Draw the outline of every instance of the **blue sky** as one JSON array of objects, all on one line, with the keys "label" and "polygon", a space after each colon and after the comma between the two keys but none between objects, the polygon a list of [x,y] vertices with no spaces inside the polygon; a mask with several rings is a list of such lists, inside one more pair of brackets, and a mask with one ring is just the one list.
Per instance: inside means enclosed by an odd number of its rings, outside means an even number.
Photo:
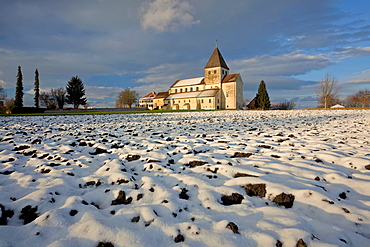
[{"label": "blue sky", "polygon": [[213,51],[218,40],[219,48],[232,73],[241,73],[244,83],[244,97],[250,99],[255,96],[259,82],[264,79],[272,102],[295,99],[300,107],[317,106],[315,101],[304,101],[309,97],[315,97],[315,87],[327,72],[337,77],[342,89],[342,98],[365,88],[370,88],[370,1],[360,0],[353,1],[307,0],[233,0],[229,1],[213,0],[119,0],[68,0],[60,1],[38,0],[0,0],[0,85],[6,89],[9,97],[13,97],[18,65],[22,67],[25,98],[25,105],[33,106],[33,92],[34,72],[37,67],[40,74],[41,90],[48,91],[52,88],[64,87],[70,78],[77,75],[83,80],[90,107],[113,107],[117,94],[127,87],[134,89],[142,96],[152,91],[166,91],[176,80],[202,76],[204,67]]}]

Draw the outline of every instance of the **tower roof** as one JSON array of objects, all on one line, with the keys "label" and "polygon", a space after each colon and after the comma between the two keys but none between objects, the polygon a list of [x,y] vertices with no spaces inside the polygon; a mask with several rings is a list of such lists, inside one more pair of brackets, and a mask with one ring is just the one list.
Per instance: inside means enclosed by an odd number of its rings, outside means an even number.
[{"label": "tower roof", "polygon": [[211,56],[206,66],[204,67],[206,68],[223,67],[221,68],[229,69],[219,50],[218,47],[216,47]]}]

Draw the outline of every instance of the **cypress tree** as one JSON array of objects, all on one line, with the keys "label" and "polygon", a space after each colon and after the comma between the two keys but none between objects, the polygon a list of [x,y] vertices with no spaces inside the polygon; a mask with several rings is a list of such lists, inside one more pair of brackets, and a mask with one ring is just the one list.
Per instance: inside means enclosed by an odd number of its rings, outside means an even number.
[{"label": "cypress tree", "polygon": [[66,103],[69,104],[73,104],[74,109],[76,109],[81,105],[86,105],[87,103],[87,99],[83,96],[85,95],[85,91],[83,83],[81,79],[76,76],[77,77],[72,77],[70,81],[67,84],[66,89],[67,93],[66,98]]},{"label": "cypress tree", "polygon": [[34,90],[35,94],[34,98],[35,102],[35,107],[38,108],[39,108],[39,100],[40,96],[39,83],[39,75],[38,70],[36,67],[35,75]]},{"label": "cypress tree", "polygon": [[256,105],[255,103],[256,108],[265,110],[270,109],[271,106],[269,96],[266,89],[266,85],[264,81],[262,80],[259,85],[258,92],[256,96]]},{"label": "cypress tree", "polygon": [[24,107],[23,106],[23,83],[22,81],[23,79],[21,70],[21,66],[18,66],[18,70],[16,86],[15,99],[14,103],[15,107],[20,108]]}]

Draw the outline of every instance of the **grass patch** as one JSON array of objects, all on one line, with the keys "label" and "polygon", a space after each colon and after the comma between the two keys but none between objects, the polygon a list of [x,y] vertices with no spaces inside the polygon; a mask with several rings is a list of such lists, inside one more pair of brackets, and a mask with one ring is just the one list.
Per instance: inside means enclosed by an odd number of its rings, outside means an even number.
[{"label": "grass patch", "polygon": [[68,111],[49,113],[33,113],[13,114],[0,114],[0,116],[48,116],[69,115],[101,115],[120,114],[138,114],[149,113],[153,114],[180,112],[193,112],[210,111],[208,110],[148,110],[128,111],[86,111],[80,110],[82,111],[74,112],[68,112]]}]

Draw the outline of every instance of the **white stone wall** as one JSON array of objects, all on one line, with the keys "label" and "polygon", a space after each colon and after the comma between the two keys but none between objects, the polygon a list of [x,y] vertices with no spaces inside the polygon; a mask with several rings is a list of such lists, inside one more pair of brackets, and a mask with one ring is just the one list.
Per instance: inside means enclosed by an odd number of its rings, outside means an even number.
[{"label": "white stone wall", "polygon": [[244,98],[243,95],[243,82],[241,76],[239,76],[236,83],[236,109],[242,109],[243,105]]}]

